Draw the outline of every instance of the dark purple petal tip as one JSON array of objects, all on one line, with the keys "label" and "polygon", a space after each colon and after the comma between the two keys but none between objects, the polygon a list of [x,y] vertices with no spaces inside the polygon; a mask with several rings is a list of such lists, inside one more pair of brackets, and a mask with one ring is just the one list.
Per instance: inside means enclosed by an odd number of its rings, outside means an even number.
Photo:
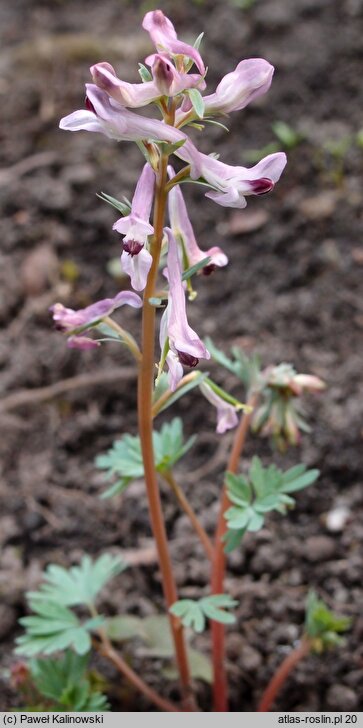
[{"label": "dark purple petal tip", "polygon": [[196,367],[199,362],[198,358],[185,352],[184,352],[177,350],[178,357],[181,364],[192,368]]},{"label": "dark purple petal tip", "polygon": [[123,244],[123,250],[127,253],[133,257],[139,254],[143,248],[145,246],[144,245],[136,240],[130,239],[132,240],[124,241]]},{"label": "dark purple petal tip", "polygon": [[248,181],[251,186],[253,194],[260,195],[265,194],[271,191],[274,187],[274,183],[271,179],[267,178],[260,178],[260,179]]}]

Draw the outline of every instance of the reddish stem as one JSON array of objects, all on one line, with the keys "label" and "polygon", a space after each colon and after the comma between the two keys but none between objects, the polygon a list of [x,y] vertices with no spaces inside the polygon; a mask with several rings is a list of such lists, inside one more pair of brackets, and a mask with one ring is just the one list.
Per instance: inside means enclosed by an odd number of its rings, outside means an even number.
[{"label": "reddish stem", "polygon": [[271,679],[263,695],[257,710],[257,712],[268,712],[275,701],[278,694],[281,690],[291,672],[300,661],[310,653],[310,644],[308,639],[303,638],[300,643],[283,661]]},{"label": "reddish stem", "polygon": [[[212,620],[211,624],[212,640],[212,653],[214,677],[213,690],[214,706],[215,712],[228,712],[228,702],[227,681],[225,665],[225,629],[223,624]],[[212,595],[223,593],[226,561],[223,538],[227,530],[226,522],[224,515],[230,504],[225,484],[222,493],[218,522],[215,537],[214,555],[212,564],[211,585],[211,591]],[[248,432],[253,412],[244,412],[236,431],[226,471],[233,473],[237,472],[240,457],[244,447],[246,436]],[[248,404],[253,410],[257,400],[257,395],[252,395]]]},{"label": "reddish stem", "polygon": [[[157,177],[156,186],[154,218],[154,237],[151,251],[153,259],[144,293],[142,328],[142,359],[139,366],[138,391],[138,422],[146,485],[152,531],[155,539],[162,578],[163,591],[168,610],[178,598],[171,562],[154,458],[152,435],[152,402],[154,378],[155,320],[155,307],[148,302],[154,293],[163,234],[163,226],[167,196],[166,189],[168,157],[162,157]],[[169,613],[170,625],[173,638],[177,665],[180,679],[184,710],[189,711],[197,710],[192,693],[191,680],[183,628],[179,620]]]}]

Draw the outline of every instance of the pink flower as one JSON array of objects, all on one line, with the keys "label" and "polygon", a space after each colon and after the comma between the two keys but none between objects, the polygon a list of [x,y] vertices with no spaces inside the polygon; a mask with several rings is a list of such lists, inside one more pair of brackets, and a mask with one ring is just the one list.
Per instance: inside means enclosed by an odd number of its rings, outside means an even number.
[{"label": "pink flower", "polygon": [[202,178],[214,189],[205,195],[222,206],[239,208],[243,208],[247,205],[245,196],[263,194],[272,190],[275,184],[279,179],[286,164],[286,155],[281,152],[269,155],[264,158],[252,168],[247,168],[240,166],[232,166],[224,163],[212,157],[199,152],[189,139],[175,154],[191,165],[191,177],[195,179]]},{"label": "pink flower", "polygon": [[176,32],[172,23],[164,14],[161,10],[156,10],[146,13],[142,24],[143,28],[149,32],[151,39],[158,51],[165,51],[173,55],[183,55],[193,60],[201,74],[205,75],[205,66],[199,53],[194,47],[182,42],[178,40]]},{"label": "pink flower", "polygon": [[153,234],[154,230],[149,221],[153,198],[155,179],[155,175],[148,162],[144,167],[137,184],[132,201],[131,211],[129,215],[121,218],[114,224],[113,229],[124,235],[123,244],[123,251],[121,257],[121,263],[123,270],[130,276],[132,287],[139,292],[145,288],[148,274],[152,263],[152,257],[146,247],[149,234]]},{"label": "pink flower", "polygon": [[274,70],[273,66],[263,59],[247,59],[240,62],[234,71],[226,75],[221,81],[217,87],[215,93],[204,97],[205,109],[205,117],[211,114],[226,113],[243,109],[253,100],[259,96],[267,92],[270,87]]},{"label": "pink flower", "polygon": [[[217,267],[223,267],[229,262],[227,257],[220,248],[215,246],[204,252],[199,248],[195,238],[194,233],[188,214],[184,199],[179,185],[176,185],[170,190],[168,199],[170,224],[174,237],[182,242],[183,252],[187,260],[187,267],[191,267],[207,257],[211,258],[210,263],[202,269],[204,274],[209,274]],[[176,174],[170,165],[168,170],[170,179]]]},{"label": "pink flower", "polygon": [[217,425],[216,430],[218,434],[222,434],[228,430],[236,427],[238,423],[238,419],[236,407],[222,399],[206,382],[203,382],[198,386],[205,397],[217,410]]},{"label": "pink flower", "polygon": [[186,139],[186,135],[177,129],[165,124],[159,120],[142,117],[120,105],[104,91],[93,84],[86,84],[87,95],[86,100],[87,109],[78,110],[61,119],[59,126],[63,129],[71,131],[85,130],[93,132],[100,132],[112,139],[120,140],[139,141],[145,139],[175,143]]},{"label": "pink flower", "polygon": [[89,349],[99,346],[99,342],[83,336],[83,333],[96,326],[105,318],[109,316],[118,308],[123,305],[127,304],[133,307],[138,308],[142,306],[142,301],[138,295],[129,291],[122,291],[113,298],[103,299],[83,309],[75,310],[65,307],[60,303],[55,303],[50,309],[53,315],[53,319],[58,330],[71,335],[67,343],[70,348]]},{"label": "pink flower", "polygon": [[173,392],[183,375],[183,366],[195,367],[199,362],[200,358],[209,359],[210,355],[203,343],[195,332],[189,325],[187,321],[185,295],[182,280],[182,269],[178,254],[178,247],[171,230],[166,229],[169,243],[167,261],[167,275],[169,283],[169,297],[168,304],[161,321],[160,330],[160,343],[162,354],[168,346],[166,358],[169,370],[169,387]]},{"label": "pink flower", "polygon": [[123,107],[138,108],[154,102],[163,95],[174,96],[189,88],[198,87],[204,89],[206,84],[199,74],[190,74],[178,72],[167,54],[155,54],[146,60],[152,67],[153,81],[133,84],[120,80],[111,64],[103,62],[93,65],[90,69],[94,83]]}]

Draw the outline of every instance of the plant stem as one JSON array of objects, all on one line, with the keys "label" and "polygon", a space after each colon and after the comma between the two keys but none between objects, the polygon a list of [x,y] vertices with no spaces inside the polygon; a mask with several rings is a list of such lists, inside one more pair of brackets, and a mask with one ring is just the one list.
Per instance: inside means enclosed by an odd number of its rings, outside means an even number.
[{"label": "plant stem", "polygon": [[300,643],[283,661],[271,679],[263,695],[256,712],[268,712],[270,708],[291,672],[300,661],[310,653],[310,641],[305,637],[303,637]]},{"label": "plant stem", "polygon": [[212,560],[214,552],[212,543],[210,539],[182,490],[176,482],[171,471],[163,473],[164,479],[168,484],[174,493],[179,504],[189,518],[195,530],[198,535],[207,555],[208,559]]},{"label": "plant stem", "polygon": [[159,398],[154,404],[152,410],[152,415],[154,419],[157,416],[169,399],[174,393],[176,391],[195,379],[198,375],[198,372],[191,372],[183,377],[179,382],[175,390],[173,391],[167,389]]},{"label": "plant stem", "polygon": [[[216,712],[228,712],[227,682],[225,664],[225,630],[224,625],[213,620],[211,624],[212,642],[212,650],[214,681],[213,686],[214,708]],[[227,530],[226,522],[224,515],[230,504],[225,484],[222,493],[217,527],[215,537],[214,554],[212,563],[211,590],[212,595],[223,593],[224,589],[224,579],[226,563],[226,556],[224,550],[223,538]],[[257,395],[251,395],[247,404],[253,410],[246,411],[241,418],[239,425],[236,431],[226,471],[233,473],[237,471],[240,457],[244,447],[246,436],[248,432],[253,412],[257,399]]]},{"label": "plant stem", "polygon": [[140,677],[115,650],[104,632],[100,630],[99,633],[101,642],[94,645],[99,653],[112,662],[122,675],[154,704],[162,710],[168,712],[179,712],[179,709],[172,703],[161,696],[143,681]]},{"label": "plant stem", "polygon": [[[155,347],[155,307],[148,302],[154,294],[162,241],[164,220],[167,196],[166,189],[168,156],[163,155],[160,161],[156,184],[154,219],[154,235],[151,248],[152,262],[144,293],[142,328],[142,359],[139,366],[138,389],[138,415],[139,431],[144,467],[145,481],[149,505],[151,525],[156,544],[162,578],[163,590],[168,610],[178,598],[170,557],[155,466],[152,438],[152,402],[154,375]],[[179,620],[169,613],[170,624],[174,642],[176,658],[180,679],[184,710],[189,711],[196,709],[192,694],[190,673],[182,625]]]},{"label": "plant stem", "polygon": [[120,326],[114,321],[109,317],[105,317],[104,321],[108,326],[116,332],[123,341],[133,355],[136,361],[139,362],[141,361],[141,353],[137,344],[134,338]]}]

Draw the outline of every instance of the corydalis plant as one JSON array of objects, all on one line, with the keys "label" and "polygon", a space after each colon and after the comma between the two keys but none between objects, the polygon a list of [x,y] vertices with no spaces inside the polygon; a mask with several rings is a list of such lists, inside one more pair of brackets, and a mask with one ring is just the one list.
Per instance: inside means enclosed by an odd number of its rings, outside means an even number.
[{"label": "corydalis plant", "polygon": [[[260,371],[255,360],[249,364],[239,352],[232,361],[203,339],[189,324],[187,316],[187,299],[196,300],[192,285],[193,276],[212,273],[227,265],[228,258],[217,244],[204,251],[198,246],[180,186],[184,182],[197,182],[207,188],[206,197],[224,207],[245,208],[247,196],[270,193],[286,165],[285,153],[270,154],[253,167],[233,166],[198,150],[188,133],[195,127],[202,131],[208,122],[216,123],[215,118],[242,109],[269,89],[274,69],[265,59],[245,59],[219,82],[216,91],[204,96],[206,68],[199,51],[200,36],[193,47],[179,40],[171,22],[160,9],[146,13],[142,26],[148,32],[156,50],[140,66],[141,83],[122,81],[108,61],[91,66],[92,83],[86,83],[86,107],[61,119],[60,126],[64,130],[99,132],[112,140],[136,142],[145,160],[131,204],[102,196],[122,214],[113,227],[122,237],[121,265],[135,291],[122,292],[77,311],[57,303],[51,308],[56,326],[66,334],[70,348],[91,349],[108,340],[126,345],[138,365],[138,436],[124,435],[106,455],[98,457],[98,466],[107,471],[107,477],[119,479],[103,495],[108,498],[123,491],[134,478],[144,478],[149,505],[151,525],[156,544],[170,628],[169,657],[172,644],[180,683],[181,703],[176,707],[154,692],[114,649],[107,628],[86,599],[92,617],[83,623],[68,609],[72,602],[51,607],[55,615],[61,610],[66,625],[44,625],[43,601],[34,595],[32,606],[37,616],[24,622],[29,634],[19,641],[18,652],[53,651],[54,644],[84,654],[90,647],[92,633],[94,646],[119,669],[121,673],[162,710],[198,710],[191,680],[196,674],[184,627],[201,631],[209,623],[212,635],[214,711],[226,711],[228,706],[224,651],[224,625],[235,622],[235,601],[224,592],[225,551],[237,547],[246,531],[258,531],[273,508],[282,514],[295,503],[289,493],[311,484],[318,473],[300,466],[285,473],[274,468],[266,469],[255,459],[248,477],[238,476],[239,460],[248,430],[258,415],[265,432],[282,398],[291,387],[296,398],[309,383],[297,382],[296,372],[287,372],[282,387],[270,371],[269,379]],[[194,441],[184,443],[181,422],[175,419],[157,432],[152,424],[157,415],[185,394],[197,389],[216,410],[218,433],[237,427],[226,470],[228,474],[221,496],[220,512],[214,541],[207,534],[174,476],[174,467]],[[171,492],[190,519],[211,564],[211,587],[199,600],[178,599],[161,504],[159,478]],[[224,390],[205,373],[194,371],[201,360],[209,360],[211,355],[236,374],[246,387],[247,406]],[[123,303],[140,309],[143,318],[140,343],[112,316]],[[82,583],[92,582],[93,574],[87,561],[87,580],[81,570],[71,572],[72,580],[77,573]],[[125,620],[122,630],[140,630],[140,624]],[[49,639],[40,640],[37,629],[50,630]],[[155,350],[157,323],[159,327],[159,351]],[[166,262],[159,279],[161,255]],[[147,106],[151,106],[150,118],[144,113]],[[49,596],[49,584],[41,592]],[[289,399],[290,428],[292,407]],[[155,108],[161,115],[155,119]]]}]

